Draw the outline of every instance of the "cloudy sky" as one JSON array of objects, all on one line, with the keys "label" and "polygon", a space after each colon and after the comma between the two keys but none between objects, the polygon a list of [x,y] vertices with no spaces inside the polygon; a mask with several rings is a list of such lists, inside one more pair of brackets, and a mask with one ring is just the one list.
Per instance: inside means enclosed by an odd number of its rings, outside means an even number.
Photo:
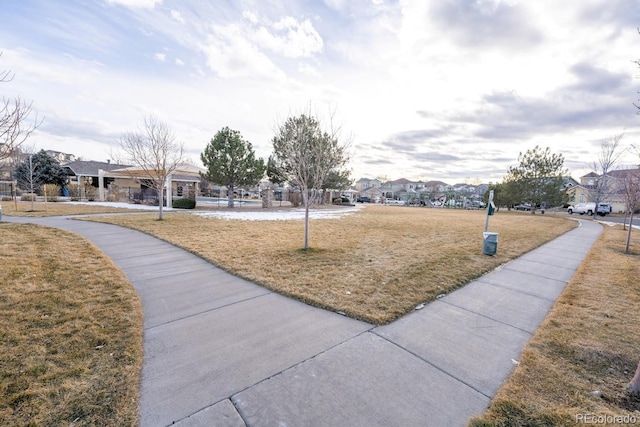
[{"label": "cloudy sky", "polygon": [[[15,80],[0,85],[0,95],[27,99],[45,120],[31,142],[40,148],[69,152],[88,160],[106,161],[117,147],[120,134],[137,128],[150,113],[169,124],[196,163],[209,140],[224,126],[239,130],[263,158],[269,155],[275,126],[289,115],[311,108],[328,124],[329,111],[351,147],[353,178],[370,177],[440,180],[450,183],[499,181],[521,153],[539,144],[565,156],[565,165],[577,179],[597,157],[601,140],[625,132],[624,143],[638,145],[640,119],[633,106],[640,90],[640,68],[631,61],[640,58],[640,3],[636,0],[230,0],[23,0],[3,2],[0,32],[0,70],[11,69]],[[638,162],[630,153],[622,162]]]}]

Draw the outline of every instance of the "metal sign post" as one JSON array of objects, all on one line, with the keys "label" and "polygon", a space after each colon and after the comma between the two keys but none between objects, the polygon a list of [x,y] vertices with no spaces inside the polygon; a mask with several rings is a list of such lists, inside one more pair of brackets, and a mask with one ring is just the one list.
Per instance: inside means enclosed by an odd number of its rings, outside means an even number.
[{"label": "metal sign post", "polygon": [[495,206],[493,200],[494,194],[494,190],[490,190],[488,202],[486,219],[484,231],[485,233],[488,231],[489,217],[494,214]]}]

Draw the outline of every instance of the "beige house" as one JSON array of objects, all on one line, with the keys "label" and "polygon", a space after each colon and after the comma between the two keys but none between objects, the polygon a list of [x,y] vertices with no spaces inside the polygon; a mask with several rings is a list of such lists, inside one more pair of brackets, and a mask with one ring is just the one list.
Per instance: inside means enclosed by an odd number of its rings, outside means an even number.
[{"label": "beige house", "polygon": [[[145,193],[154,192],[148,177],[148,172],[138,167],[130,167],[108,170],[98,169],[98,201],[144,201]],[[171,207],[173,199],[180,198],[194,198],[200,194],[200,173],[205,170],[192,165],[185,164],[180,166],[168,176],[165,185],[165,189],[170,189],[170,197],[166,197],[167,207]]]},{"label": "beige house", "polygon": [[[68,175],[68,183],[78,185],[80,192],[80,197],[92,200],[92,197],[100,201],[143,203],[146,199],[156,199],[155,192],[151,187],[147,173],[140,168],[108,162],[88,161],[75,160],[61,165]],[[173,199],[178,198],[194,197],[200,194],[200,172],[205,170],[192,165],[181,165],[171,175],[167,181],[166,187],[171,189],[170,193],[172,197],[168,201],[168,207]]]},{"label": "beige house", "polygon": [[[635,173],[640,174],[640,169],[626,169],[612,171],[608,173],[609,182],[606,189],[602,190],[602,202],[610,203],[613,213],[623,213],[627,210],[626,199],[624,192],[624,180],[628,173]],[[573,185],[567,188],[567,193],[569,196],[569,203],[573,204],[589,202],[594,202],[596,197],[596,189],[601,176],[594,172],[590,172],[580,178],[579,184]]]}]

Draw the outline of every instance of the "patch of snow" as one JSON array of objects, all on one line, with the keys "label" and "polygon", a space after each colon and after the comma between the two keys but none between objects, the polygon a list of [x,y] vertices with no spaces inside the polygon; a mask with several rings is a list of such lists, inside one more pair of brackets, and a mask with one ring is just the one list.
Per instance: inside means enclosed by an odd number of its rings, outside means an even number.
[{"label": "patch of snow", "polygon": [[[256,207],[256,209],[235,211],[231,209],[227,210],[220,210],[205,212],[199,211],[191,212],[180,209],[179,211],[205,217],[213,217],[230,220],[263,221],[268,221],[303,220],[305,212],[303,208],[272,210],[266,210]],[[312,219],[333,219],[354,213],[363,208],[363,204],[351,207],[331,208],[310,209],[309,216]],[[129,209],[133,210],[158,211],[158,206],[152,206],[136,204],[113,202],[76,202],[68,201],[69,204],[79,204],[95,206],[104,206]],[[165,207],[162,211],[177,211],[174,209]]]},{"label": "patch of snow", "polygon": [[[257,209],[254,211],[234,211],[230,210],[226,211],[198,212],[192,214],[205,217],[213,217],[230,220],[265,221],[303,220],[305,215],[305,210],[297,208],[295,209],[287,210],[265,211]],[[334,219],[357,212],[362,206],[349,207],[336,209],[329,208],[327,209],[310,209],[309,214],[310,219]]]},{"label": "patch of snow", "polygon": [[[158,206],[153,206],[137,204],[126,203],[120,202],[94,202],[96,201],[88,202],[82,202],[68,201],[64,203],[70,204],[74,204],[90,206],[105,206],[117,208],[122,208],[136,210],[149,210],[158,211]],[[171,208],[164,207],[162,211],[169,211],[174,210]]]}]

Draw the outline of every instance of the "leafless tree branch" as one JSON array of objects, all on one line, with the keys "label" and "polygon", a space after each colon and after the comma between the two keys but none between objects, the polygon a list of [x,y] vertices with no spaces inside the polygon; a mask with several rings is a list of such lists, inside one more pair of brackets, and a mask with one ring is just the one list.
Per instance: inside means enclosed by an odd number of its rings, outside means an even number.
[{"label": "leafless tree branch", "polygon": [[[43,122],[43,118],[39,118],[36,112],[33,122],[28,120],[33,113],[32,102],[28,103],[19,97],[12,99],[5,97],[0,105],[0,161],[10,158],[16,155],[18,149]],[[15,76],[8,70],[4,70],[0,72],[0,83],[10,82]]]},{"label": "leafless tree branch", "polygon": [[[184,147],[182,143],[178,143],[174,134],[166,123],[153,116],[144,117],[144,127],[135,132],[125,132],[120,139],[120,148],[125,154],[127,162],[136,166],[142,171],[142,178],[147,179],[158,193],[159,201],[159,219],[163,219],[164,190],[166,182],[170,175],[175,172],[184,159]],[[131,171],[131,178],[140,178],[140,176]],[[166,197],[171,197],[169,188]]]},{"label": "leafless tree branch", "polygon": [[624,152],[621,143],[624,134],[619,134],[601,141],[600,150],[598,157],[592,164],[593,171],[600,175],[596,185],[594,197],[596,204],[602,201],[614,191],[609,173],[615,169],[619,159]]}]

